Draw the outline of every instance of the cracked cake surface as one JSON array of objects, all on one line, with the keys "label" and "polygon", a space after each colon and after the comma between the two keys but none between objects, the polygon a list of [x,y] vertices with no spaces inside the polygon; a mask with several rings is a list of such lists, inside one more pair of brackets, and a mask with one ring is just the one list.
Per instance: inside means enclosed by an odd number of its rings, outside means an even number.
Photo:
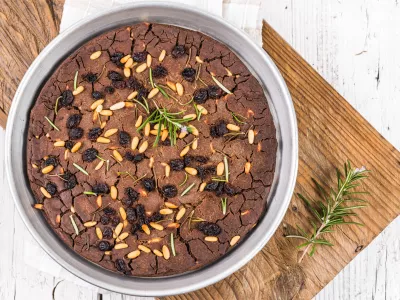
[{"label": "cracked cake surface", "polygon": [[27,145],[27,171],[32,191],[37,202],[34,207],[42,211],[49,224],[60,238],[78,254],[92,262],[112,271],[134,276],[163,276],[182,273],[200,268],[220,258],[241,243],[264,213],[267,197],[274,178],[277,144],[275,127],[262,87],[243,63],[228,47],[201,33],[169,25],[141,23],[112,30],[87,42],[63,61],[45,83],[31,111]]}]

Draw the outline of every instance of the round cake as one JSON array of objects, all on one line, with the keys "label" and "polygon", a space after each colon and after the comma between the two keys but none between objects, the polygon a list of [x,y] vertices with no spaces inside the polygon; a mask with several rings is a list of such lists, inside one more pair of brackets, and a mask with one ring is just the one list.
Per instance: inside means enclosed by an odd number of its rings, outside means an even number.
[{"label": "round cake", "polygon": [[92,262],[112,271],[134,276],[163,276],[183,273],[200,268],[222,257],[243,241],[265,211],[267,198],[274,176],[277,146],[276,131],[263,88],[240,59],[226,46],[201,33],[169,25],[142,23],[110,31],[90,40],[63,60],[44,84],[31,111],[26,150],[28,179],[36,201],[35,207],[41,210],[52,229],[73,251]]}]

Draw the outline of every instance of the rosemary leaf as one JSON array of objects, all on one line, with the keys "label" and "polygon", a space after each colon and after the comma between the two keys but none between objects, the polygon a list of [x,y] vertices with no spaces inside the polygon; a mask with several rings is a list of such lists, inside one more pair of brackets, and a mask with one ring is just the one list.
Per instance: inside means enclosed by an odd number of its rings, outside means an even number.
[{"label": "rosemary leaf", "polygon": [[176,253],[175,246],[173,233],[172,232],[170,237],[171,243],[171,248],[173,256],[176,256]]},{"label": "rosemary leaf", "polygon": [[180,184],[179,185],[179,186],[183,186],[186,182],[188,178],[188,175],[185,171],[184,175],[185,173],[185,178],[183,182]]},{"label": "rosemary leaf", "polygon": [[225,169],[224,167],[225,171],[225,178],[226,182],[229,182],[229,172],[228,161],[226,156],[224,156],[224,163]]},{"label": "rosemary leaf", "polygon": [[182,193],[181,196],[183,196],[187,194],[193,187],[195,184],[196,183],[193,183],[185,189]]},{"label": "rosemary leaf", "polygon": [[55,115],[59,114],[58,113],[58,104],[59,100],[63,97],[61,96],[59,96],[56,100],[54,111],[55,111]]},{"label": "rosemary leaf", "polygon": [[77,88],[77,86],[78,72],[80,71],[76,71],[74,78],[74,92]]},{"label": "rosemary leaf", "polygon": [[76,235],[79,235],[79,230],[75,221],[73,217],[73,214],[71,214],[70,217],[71,222],[75,231]]},{"label": "rosemary leaf", "polygon": [[220,82],[213,76],[212,77],[212,78],[217,85],[225,92],[228,94],[232,94],[232,92],[228,89]]},{"label": "rosemary leaf", "polygon": [[221,203],[222,211],[223,215],[225,215],[227,210],[227,198],[225,197],[226,198],[221,198]]},{"label": "rosemary leaf", "polygon": [[91,191],[84,191],[83,193],[87,195],[92,195],[97,196],[97,194]]},{"label": "rosemary leaf", "polygon": [[153,80],[152,72],[152,68],[149,68],[149,77],[150,83],[153,89],[155,86]]},{"label": "rosemary leaf", "polygon": [[80,171],[86,175],[89,175],[87,171],[77,164],[75,163],[72,164]]},{"label": "rosemary leaf", "polygon": [[49,123],[55,130],[60,131],[58,127],[46,116],[45,117],[45,118]]}]

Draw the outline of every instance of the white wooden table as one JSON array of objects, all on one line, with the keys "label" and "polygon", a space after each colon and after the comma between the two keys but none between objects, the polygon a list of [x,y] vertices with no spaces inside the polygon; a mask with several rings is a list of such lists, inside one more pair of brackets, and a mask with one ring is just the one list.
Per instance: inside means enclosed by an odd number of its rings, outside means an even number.
[{"label": "white wooden table", "polygon": [[[400,111],[400,6],[397,0],[250,0],[249,5],[260,6],[259,19],[264,18],[330,83],[387,139],[400,150],[400,123],[398,115]],[[400,217],[398,217],[328,285],[317,295],[316,299],[400,299]],[[59,279],[30,267],[25,264],[23,258],[23,249],[31,238],[14,207],[5,177],[4,162],[4,147],[0,146],[0,300],[17,299],[43,300],[52,299],[52,289]],[[89,289],[64,281],[56,288],[55,299],[99,299],[98,294]],[[101,299],[134,299],[134,297],[111,293],[103,295]],[[224,1],[224,9],[228,9],[231,3],[246,2],[242,0]],[[0,145],[4,145],[4,131],[0,129]],[[252,35],[257,34],[257,30],[250,30]]]}]

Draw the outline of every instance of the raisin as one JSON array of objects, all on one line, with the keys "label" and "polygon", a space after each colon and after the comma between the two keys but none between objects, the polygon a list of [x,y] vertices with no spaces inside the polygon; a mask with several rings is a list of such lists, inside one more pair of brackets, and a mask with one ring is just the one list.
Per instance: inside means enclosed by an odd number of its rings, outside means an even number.
[{"label": "raisin", "polygon": [[104,98],[103,92],[102,94],[100,91],[93,91],[92,94],[92,98],[96,100],[98,100]]},{"label": "raisin", "polygon": [[128,198],[124,198],[121,200],[122,204],[126,207],[129,207],[133,205],[134,201],[133,199]]},{"label": "raisin", "polygon": [[110,221],[110,217],[106,215],[102,215],[100,218],[100,220],[101,224],[106,225],[108,225]]},{"label": "raisin", "polygon": [[180,171],[184,169],[185,167],[185,163],[183,159],[175,159],[171,160],[169,164],[172,170],[176,171]]},{"label": "raisin", "polygon": [[123,53],[119,52],[116,52],[114,53],[110,56],[111,63],[112,62],[118,67],[122,67],[125,65],[119,61],[125,56]]},{"label": "raisin", "polygon": [[116,210],[114,208],[107,206],[109,207],[104,208],[103,212],[107,215],[111,216],[116,214]]},{"label": "raisin", "polygon": [[183,70],[181,74],[184,79],[189,82],[193,82],[195,79],[196,74],[196,70],[193,68],[188,67]]},{"label": "raisin", "polygon": [[131,207],[129,207],[126,209],[127,219],[129,223],[133,223],[135,222],[137,218],[136,216],[136,212],[135,208]]},{"label": "raisin", "polygon": [[60,106],[63,107],[71,106],[74,100],[74,96],[71,90],[66,90],[61,94],[61,98],[59,102]]},{"label": "raisin", "polygon": [[138,81],[135,77],[131,77],[127,80],[126,85],[129,89],[138,90],[142,87],[143,87],[143,86],[139,80]]},{"label": "raisin", "polygon": [[208,163],[209,158],[204,156],[195,156],[194,159],[198,162],[202,164],[206,163],[207,161]]},{"label": "raisin", "polygon": [[131,230],[131,234],[135,234],[139,229],[140,231],[140,225],[136,223],[132,225]]},{"label": "raisin", "polygon": [[97,158],[98,152],[99,151],[94,148],[89,148],[85,150],[82,155],[82,160],[85,162],[92,162]]},{"label": "raisin", "polygon": [[161,194],[166,198],[172,198],[177,196],[178,191],[175,185],[168,184],[168,185],[163,186],[161,189]]},{"label": "raisin", "polygon": [[110,243],[107,241],[100,241],[98,245],[98,249],[101,251],[108,251],[110,248]]},{"label": "raisin", "polygon": [[117,259],[115,262],[115,266],[118,271],[124,273],[128,270],[127,269],[125,261],[122,259]]},{"label": "raisin", "polygon": [[61,176],[64,180],[64,185],[66,189],[73,189],[77,184],[77,180],[74,174],[73,174],[68,171],[62,175]]},{"label": "raisin", "polygon": [[133,53],[132,57],[135,62],[144,62],[146,60],[147,56],[147,52],[145,51],[141,52],[137,52]]},{"label": "raisin", "polygon": [[219,183],[217,181],[214,181],[207,183],[204,189],[206,191],[216,191],[218,187]]},{"label": "raisin", "polygon": [[126,147],[130,145],[131,140],[131,136],[125,131],[120,131],[119,134],[119,141],[120,145]]},{"label": "raisin", "polygon": [[148,89],[147,89],[143,87],[141,87],[140,89],[139,87],[137,98],[138,99],[141,101],[144,99],[142,98],[146,98],[149,93]]},{"label": "raisin", "polygon": [[105,227],[103,231],[103,238],[107,239],[111,239],[113,236],[113,232],[112,228],[108,227]]},{"label": "raisin", "polygon": [[94,141],[96,141],[98,137],[100,137],[103,132],[103,129],[99,127],[95,127],[95,128],[90,129],[88,133],[88,136],[89,140]]},{"label": "raisin", "polygon": [[124,81],[112,81],[112,86],[117,89],[124,89],[126,86],[126,82]]},{"label": "raisin", "polygon": [[164,146],[171,146],[171,142],[169,138],[165,139],[167,140],[161,141],[161,145]]},{"label": "raisin", "polygon": [[47,183],[45,188],[48,193],[53,196],[57,193],[57,185],[51,182],[49,182]]},{"label": "raisin", "polygon": [[84,130],[83,129],[79,127],[77,127],[69,129],[68,134],[70,139],[72,140],[76,140],[82,138],[83,134],[84,134]]},{"label": "raisin", "polygon": [[117,216],[115,216],[111,219],[111,223],[113,226],[117,226],[120,222],[120,218]]},{"label": "raisin", "polygon": [[146,178],[142,179],[141,183],[143,187],[146,191],[150,192],[155,190],[155,183],[154,179],[150,178]]},{"label": "raisin", "polygon": [[70,128],[77,127],[80,123],[82,119],[82,116],[79,114],[74,114],[69,116],[66,123],[66,127],[70,129]]},{"label": "raisin", "polygon": [[209,97],[208,94],[208,90],[204,88],[196,89],[193,95],[193,99],[195,103],[199,104],[203,104],[207,101]]},{"label": "raisin", "polygon": [[136,206],[136,213],[138,218],[140,218],[144,219],[146,217],[145,214],[145,210],[143,205],[140,204]]},{"label": "raisin", "polygon": [[202,179],[204,179],[208,173],[206,168],[202,167],[203,166],[200,166],[196,167],[197,172],[197,176]]},{"label": "raisin", "polygon": [[97,184],[92,187],[92,191],[97,194],[107,194],[109,193],[109,189],[108,185],[104,183],[99,183],[101,184]]},{"label": "raisin", "polygon": [[234,195],[238,194],[238,190],[230,184],[229,183],[225,183],[224,186],[224,192],[229,196],[234,196]]},{"label": "raisin", "polygon": [[155,78],[162,78],[168,75],[168,70],[164,67],[160,65],[156,66],[152,71],[152,76]]},{"label": "raisin", "polygon": [[216,236],[220,234],[221,233],[221,229],[217,224],[210,222],[201,222],[197,224],[197,229],[204,233],[207,236]]},{"label": "raisin", "polygon": [[223,195],[224,191],[224,185],[226,185],[222,182],[220,182],[215,192],[216,195],[219,196]]},{"label": "raisin", "polygon": [[104,89],[104,91],[108,94],[113,94],[115,92],[115,88],[111,86],[106,86]]},{"label": "raisin", "polygon": [[224,136],[224,135],[228,133],[228,130],[225,121],[221,120],[216,123],[215,125],[210,127],[210,135],[215,138]]},{"label": "raisin", "polygon": [[171,53],[172,57],[176,59],[177,58],[183,57],[185,55],[186,51],[185,46],[183,45],[177,45],[172,49]]},{"label": "raisin", "polygon": [[163,218],[163,214],[162,216],[159,212],[155,212],[149,219],[149,222],[157,222],[162,220]]},{"label": "raisin", "polygon": [[67,140],[65,143],[65,148],[69,150],[71,150],[73,147],[75,143],[72,141],[71,140]]},{"label": "raisin", "polygon": [[184,160],[185,167],[190,166],[193,161],[195,160],[194,157],[194,156],[189,155],[185,155]]},{"label": "raisin", "polygon": [[130,152],[128,152],[125,154],[125,158],[129,161],[134,162],[132,163],[137,163],[143,160],[145,157],[143,153],[138,154],[134,155]]},{"label": "raisin", "polygon": [[86,81],[90,83],[94,83],[97,79],[97,74],[95,74],[91,72],[88,73],[82,77],[86,80]]},{"label": "raisin", "polygon": [[216,86],[209,86],[208,89],[208,94],[209,98],[214,99],[218,99],[222,97],[224,93],[222,89],[220,87]]},{"label": "raisin", "polygon": [[121,74],[115,71],[109,71],[107,75],[108,78],[113,81],[122,81],[124,78]]},{"label": "raisin", "polygon": [[132,200],[137,201],[139,197],[139,193],[134,190],[134,189],[130,187],[126,187],[124,192],[127,197]]},{"label": "raisin", "polygon": [[58,165],[58,161],[57,157],[53,156],[49,156],[44,162],[44,166],[54,165],[52,166],[56,167]]}]

